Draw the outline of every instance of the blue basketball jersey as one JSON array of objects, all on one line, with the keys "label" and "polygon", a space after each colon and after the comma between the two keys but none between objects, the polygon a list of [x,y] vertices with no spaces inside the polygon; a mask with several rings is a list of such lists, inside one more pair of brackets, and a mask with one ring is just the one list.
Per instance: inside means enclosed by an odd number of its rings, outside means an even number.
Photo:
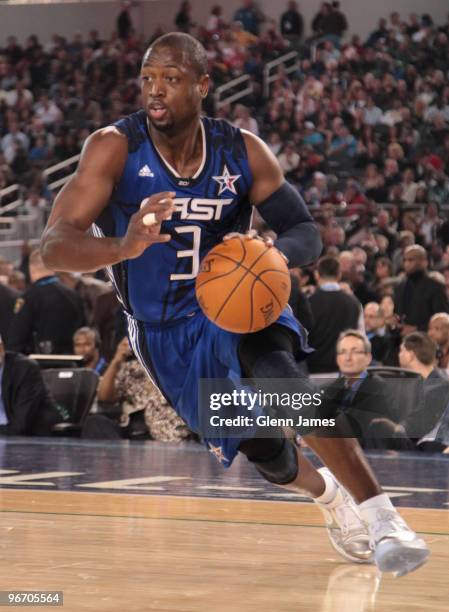
[{"label": "blue basketball jersey", "polygon": [[171,324],[198,311],[199,307],[195,297],[194,285],[200,262],[210,249],[222,241],[224,235],[231,231],[244,232],[249,228],[252,211],[248,196],[252,181],[245,144],[240,130],[223,121],[206,118],[201,119],[203,142],[203,163],[193,178],[180,177],[161,156],[150,139],[145,111],[141,110],[118,121],[115,126],[128,137],[128,158],[120,181],[116,187],[107,206],[95,223],[93,230],[97,236],[125,236],[131,215],[140,208],[142,200],[157,192],[174,191],[176,210],[171,220],[162,223],[161,233],[172,235],[170,242],[152,245],[138,258],[125,261],[111,267],[109,271],[124,309],[137,320],[157,326]]}]

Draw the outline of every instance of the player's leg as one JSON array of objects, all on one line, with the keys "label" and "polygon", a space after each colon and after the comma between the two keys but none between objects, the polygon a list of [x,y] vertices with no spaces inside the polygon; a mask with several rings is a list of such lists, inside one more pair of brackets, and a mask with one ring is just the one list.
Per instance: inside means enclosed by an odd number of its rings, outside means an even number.
[{"label": "player's leg", "polygon": [[[425,563],[429,552],[424,542],[411,531],[397,512],[386,494],[382,493],[381,488],[367,462],[357,440],[344,438],[329,438],[306,435],[307,443],[319,456],[336,477],[355,497],[359,503],[359,513],[368,526],[375,551],[376,562],[382,571],[391,571],[398,575],[403,575]],[[239,355],[242,367],[246,374],[256,379],[291,379],[290,388],[302,393],[307,392],[313,394],[316,390],[311,383],[302,376],[294,357],[294,336],[288,331],[277,324],[260,332],[242,337],[239,346]]]},{"label": "player's leg", "polygon": [[239,451],[243,453],[265,479],[271,483],[301,493],[306,493],[317,503],[325,516],[328,533],[333,546],[344,558],[357,563],[372,562],[373,552],[369,543],[369,537],[365,524],[361,520],[355,504],[349,495],[339,484],[327,468],[316,469],[291,440],[287,439],[281,428],[264,428],[264,435],[271,436],[266,438],[256,437],[240,442]]}]

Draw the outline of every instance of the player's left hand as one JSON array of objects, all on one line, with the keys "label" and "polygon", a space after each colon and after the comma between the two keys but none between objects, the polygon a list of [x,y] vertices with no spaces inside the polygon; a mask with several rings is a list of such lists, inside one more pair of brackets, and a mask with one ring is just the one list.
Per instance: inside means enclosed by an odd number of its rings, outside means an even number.
[{"label": "player's left hand", "polygon": [[223,240],[226,241],[237,237],[241,239],[246,240],[256,239],[264,242],[267,247],[273,247],[275,242],[269,237],[263,237],[258,234],[256,230],[252,229],[244,234],[236,232],[232,232],[224,236]]},{"label": "player's left hand", "polygon": [[[274,247],[274,242],[272,238],[268,236],[260,236],[256,230],[252,229],[243,234],[236,232],[232,232],[224,236],[223,241],[226,241],[237,237],[243,240],[247,240],[256,239],[261,241],[269,248]],[[288,264],[288,260],[284,254],[280,250],[279,252]]]}]

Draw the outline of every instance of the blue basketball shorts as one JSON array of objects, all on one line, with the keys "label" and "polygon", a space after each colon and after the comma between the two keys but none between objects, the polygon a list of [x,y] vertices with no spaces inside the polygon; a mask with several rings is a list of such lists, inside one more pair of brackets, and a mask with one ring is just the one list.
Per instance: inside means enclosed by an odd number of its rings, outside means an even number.
[{"label": "blue basketball shorts", "polygon": [[[199,379],[229,379],[231,387],[238,388],[238,380],[242,373],[238,357],[238,345],[242,335],[221,329],[205,317],[199,310],[194,315],[163,327],[156,327],[137,320],[127,314],[129,340],[134,352],[151,379],[192,431],[200,433],[199,420]],[[236,456],[242,437],[203,437],[203,441],[207,447],[225,467],[229,467]],[[312,350],[307,343],[307,333],[294,316],[288,305],[276,322],[292,330],[297,338],[296,355],[297,359],[304,359]],[[249,427],[243,439],[251,439],[255,434],[256,427]],[[234,416],[249,414],[244,406],[235,408]]]}]

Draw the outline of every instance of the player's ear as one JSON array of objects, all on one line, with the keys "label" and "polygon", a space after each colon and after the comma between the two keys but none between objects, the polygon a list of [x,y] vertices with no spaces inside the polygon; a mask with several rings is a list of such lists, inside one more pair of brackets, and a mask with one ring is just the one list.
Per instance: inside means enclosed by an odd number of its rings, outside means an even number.
[{"label": "player's ear", "polygon": [[210,79],[208,74],[207,74],[200,77],[199,84],[199,89],[201,96],[203,99],[207,97],[209,89]]}]

